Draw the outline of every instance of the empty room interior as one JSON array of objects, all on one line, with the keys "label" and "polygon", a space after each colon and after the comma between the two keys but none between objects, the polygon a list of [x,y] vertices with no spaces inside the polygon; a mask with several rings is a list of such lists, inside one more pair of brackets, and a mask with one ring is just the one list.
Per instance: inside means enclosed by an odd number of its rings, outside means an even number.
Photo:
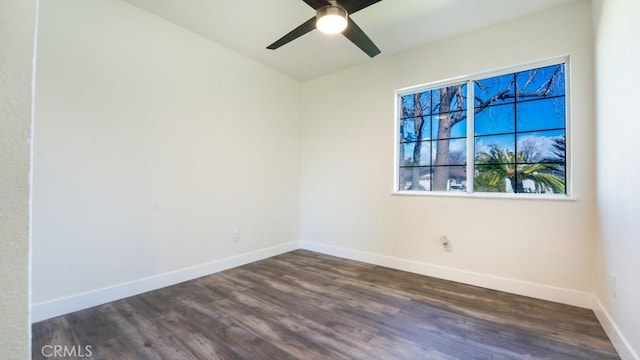
[{"label": "empty room interior", "polygon": [[[640,359],[640,161],[634,148],[640,124],[631,96],[640,95],[640,3],[636,0],[392,0],[372,1],[276,0],[200,1],[154,0],[9,0],[0,16],[5,41],[0,42],[3,108],[1,117],[2,205],[2,358],[205,359]],[[314,24],[324,11],[343,11],[348,24],[343,34],[323,35]],[[284,44],[273,43],[302,23],[305,28]]]}]

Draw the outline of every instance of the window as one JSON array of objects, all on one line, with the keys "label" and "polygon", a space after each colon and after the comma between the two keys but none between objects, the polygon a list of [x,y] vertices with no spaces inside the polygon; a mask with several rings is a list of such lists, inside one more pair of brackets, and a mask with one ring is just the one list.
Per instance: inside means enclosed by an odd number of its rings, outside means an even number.
[{"label": "window", "polygon": [[566,59],[552,61],[444,82],[397,91],[397,143],[396,192],[405,193],[445,192],[466,193],[497,193],[567,195],[567,153],[566,146],[567,130]]}]

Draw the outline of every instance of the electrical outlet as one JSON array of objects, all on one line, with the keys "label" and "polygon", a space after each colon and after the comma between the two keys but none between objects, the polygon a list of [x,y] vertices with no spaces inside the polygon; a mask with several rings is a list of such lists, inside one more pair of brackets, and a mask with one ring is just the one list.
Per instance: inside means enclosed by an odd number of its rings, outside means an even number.
[{"label": "electrical outlet", "polygon": [[232,242],[239,242],[240,240],[240,230],[239,228],[235,228],[232,232],[231,234],[231,238]]},{"label": "electrical outlet", "polygon": [[611,273],[610,276],[610,292],[612,297],[615,298],[616,298],[616,275],[613,273]]},{"label": "electrical outlet", "polygon": [[450,243],[447,236],[441,236],[440,239],[441,244],[442,248],[442,251],[450,251]]}]

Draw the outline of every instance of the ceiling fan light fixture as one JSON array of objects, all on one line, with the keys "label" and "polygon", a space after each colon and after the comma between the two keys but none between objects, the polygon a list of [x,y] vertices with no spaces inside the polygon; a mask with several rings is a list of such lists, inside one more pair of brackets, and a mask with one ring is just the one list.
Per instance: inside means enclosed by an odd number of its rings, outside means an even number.
[{"label": "ceiling fan light fixture", "polygon": [[336,5],[330,5],[317,10],[316,17],[316,28],[321,32],[328,34],[336,34],[345,30],[348,24],[348,13],[343,7]]}]

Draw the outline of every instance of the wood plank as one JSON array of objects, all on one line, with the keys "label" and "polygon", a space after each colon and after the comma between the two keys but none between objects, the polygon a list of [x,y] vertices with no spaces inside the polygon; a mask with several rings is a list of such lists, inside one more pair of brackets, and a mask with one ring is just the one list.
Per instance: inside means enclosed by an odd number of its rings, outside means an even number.
[{"label": "wood plank", "polygon": [[433,278],[303,250],[302,249],[194,280],[34,324],[32,344],[34,359],[44,359],[41,350],[44,345],[92,346],[93,357],[100,359],[419,359],[620,359],[592,311],[574,307]]}]

